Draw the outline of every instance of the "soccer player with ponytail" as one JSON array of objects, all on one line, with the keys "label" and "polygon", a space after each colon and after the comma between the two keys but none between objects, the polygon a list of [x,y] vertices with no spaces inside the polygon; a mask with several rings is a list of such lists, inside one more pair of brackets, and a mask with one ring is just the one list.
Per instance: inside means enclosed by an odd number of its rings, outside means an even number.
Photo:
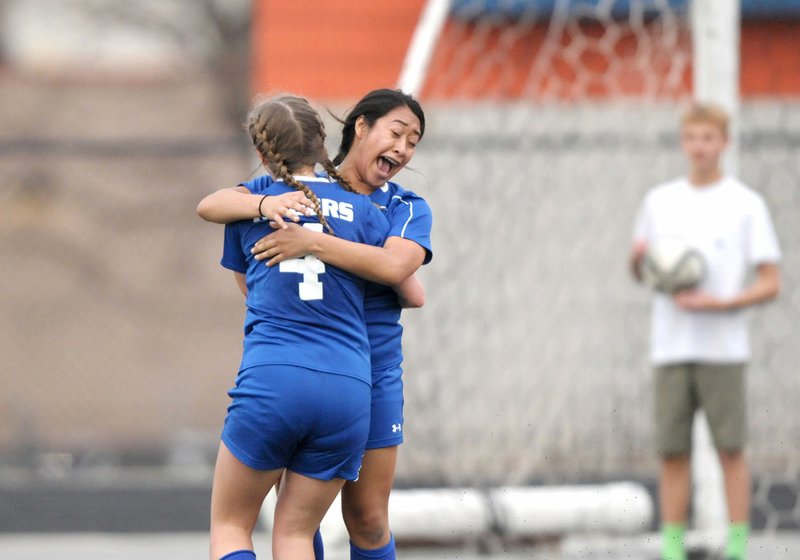
[{"label": "soccer player with ponytail", "polygon": [[[403,442],[402,327],[399,323],[401,307],[420,307],[424,302],[424,292],[414,273],[421,265],[430,261],[432,254],[430,235],[432,222],[431,211],[425,200],[390,180],[409,163],[425,130],[425,115],[414,97],[397,90],[379,89],[368,93],[356,104],[343,121],[342,142],[336,158],[337,169],[323,166],[329,174],[335,171],[361,193],[368,195],[383,211],[390,224],[389,235],[381,248],[311,231],[281,220],[275,225],[281,229],[254,245],[255,258],[275,267],[289,259],[308,254],[369,280],[365,305],[367,326],[371,351],[372,385],[372,407],[369,439],[359,480],[346,483],[342,495],[343,516],[351,538],[351,560],[395,559],[395,544],[389,528],[388,501],[393,482],[399,444]],[[247,184],[245,189],[224,189],[207,196],[198,207],[198,212],[205,220],[221,223],[259,216],[256,207],[262,196],[262,185]],[[294,210],[307,211],[309,200],[287,202],[270,199],[265,200],[270,212],[290,217],[294,214],[286,207],[296,203]],[[321,547],[317,541],[317,560],[322,560]]]},{"label": "soccer player with ponytail", "polygon": [[[272,230],[268,220],[260,217],[227,224],[222,262],[246,286],[247,302],[243,356],[231,397],[215,469],[211,503],[211,560],[255,560],[252,535],[264,497],[282,476],[281,490],[276,507],[273,534],[273,557],[285,560],[306,560],[314,555],[312,540],[324,514],[346,481],[357,479],[369,431],[371,370],[364,314],[365,282],[357,276],[309,256],[284,261],[280,266],[268,267],[254,258],[250,248]],[[248,129],[259,155],[273,177],[263,194],[304,208],[298,225],[354,242],[381,246],[389,226],[385,218],[367,197],[349,191],[353,189],[343,180],[337,183],[314,175],[315,164],[331,167],[324,145],[324,129],[318,115],[303,98],[281,94],[256,107],[248,119]],[[286,198],[285,193],[302,193],[302,197]]]}]

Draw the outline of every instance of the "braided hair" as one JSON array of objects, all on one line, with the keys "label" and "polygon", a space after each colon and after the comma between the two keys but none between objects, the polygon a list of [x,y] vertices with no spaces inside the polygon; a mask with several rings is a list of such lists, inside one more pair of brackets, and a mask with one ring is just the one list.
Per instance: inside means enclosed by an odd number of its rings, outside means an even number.
[{"label": "braided hair", "polygon": [[328,173],[347,190],[355,192],[351,185],[342,179],[338,172],[332,174],[329,168],[336,170],[329,158],[324,142],[326,136],[323,122],[317,113],[304,98],[288,94],[282,94],[274,97],[255,107],[248,117],[246,125],[254,145],[273,177],[281,180],[296,190],[303,192],[312,202],[318,220],[329,233],[334,234],[333,230],[323,214],[319,200],[315,193],[306,185],[292,176],[293,172],[302,166],[312,166],[320,162]]},{"label": "braided hair", "polygon": [[362,194],[355,190],[355,189],[348,180],[343,177],[338,170],[335,165],[330,159],[326,159],[325,161],[321,162],[324,170],[325,170],[329,177],[333,178],[338,183],[347,191],[357,194]]},{"label": "braided hair", "polygon": [[[350,182],[341,175],[333,162],[327,157],[320,162],[323,168],[330,178],[334,179],[338,183],[346,190],[355,194],[360,194],[352,185]],[[326,135],[324,123],[318,113],[315,112],[320,133],[324,139]]]}]

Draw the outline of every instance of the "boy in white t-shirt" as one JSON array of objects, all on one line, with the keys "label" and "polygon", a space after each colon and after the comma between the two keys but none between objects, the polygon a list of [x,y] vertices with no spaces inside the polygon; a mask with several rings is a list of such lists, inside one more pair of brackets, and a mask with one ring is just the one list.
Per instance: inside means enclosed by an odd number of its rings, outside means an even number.
[{"label": "boy in white t-shirt", "polygon": [[[743,450],[746,442],[745,366],[750,356],[744,308],[775,298],[780,288],[779,262],[780,252],[767,207],[760,195],[721,171],[720,158],[728,142],[728,115],[716,105],[696,104],[687,111],[681,122],[681,145],[689,163],[689,176],[656,187],[645,196],[636,221],[630,267],[635,277],[640,280],[640,265],[648,243],[663,237],[680,238],[699,251],[706,258],[706,276],[696,289],[671,295],[655,293],[651,319],[650,357],[655,369],[655,418],[657,446],[662,462],[659,485],[662,525],[662,560],[686,560],[683,538],[690,495],[690,460],[692,423],[696,409],[704,409],[723,470],[730,526],[725,560],[744,560],[749,520],[750,476]],[[746,286],[746,274],[755,268],[755,279]]]}]

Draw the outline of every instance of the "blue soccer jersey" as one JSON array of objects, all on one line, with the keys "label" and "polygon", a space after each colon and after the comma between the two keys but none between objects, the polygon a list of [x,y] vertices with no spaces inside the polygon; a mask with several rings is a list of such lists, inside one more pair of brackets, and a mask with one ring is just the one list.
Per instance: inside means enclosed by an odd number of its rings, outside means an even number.
[{"label": "blue soccer jersey", "polygon": [[[365,304],[367,325],[371,349],[371,362],[373,371],[399,365],[403,360],[401,340],[403,329],[400,323],[401,307],[397,295],[392,288],[377,283],[368,283]],[[424,199],[394,183],[390,182],[369,196],[383,211],[389,223],[388,237],[396,236],[416,242],[425,250],[426,254],[423,264],[427,264],[432,258],[432,250],[430,237],[432,224],[432,215],[430,207]]]},{"label": "blue soccer jersey", "polygon": [[[401,314],[401,306],[397,295],[392,288],[380,284],[368,282],[366,291],[365,314],[371,352],[371,364],[373,371],[399,365],[403,360],[401,340],[403,329],[399,322]],[[389,222],[389,229],[387,237],[396,236],[412,240],[422,246],[426,253],[424,264],[430,262],[433,253],[431,243],[432,214],[429,206],[424,199],[392,182],[388,182],[385,186],[374,191],[370,196],[371,200],[380,207]],[[272,183],[272,178],[266,175],[247,183],[241,183],[252,193],[264,193]]]},{"label": "blue soccer jersey", "polygon": [[[256,260],[249,251],[253,245],[264,236],[274,231],[266,220],[259,219],[235,222],[226,226],[224,255],[221,262],[224,267],[246,274],[248,292],[244,347],[241,370],[257,365],[290,365],[349,376],[370,383],[370,353],[365,323],[364,306],[365,281],[352,274],[322,262],[312,255],[289,260],[272,267]],[[304,177],[302,181],[311,187],[318,197],[325,216],[337,236],[347,240],[379,246],[383,244],[388,228],[387,220],[367,197],[348,192],[326,178]],[[260,177],[243,185],[253,192],[275,195],[293,191],[286,183]],[[302,226],[321,231],[321,226],[315,218],[301,217]]]}]

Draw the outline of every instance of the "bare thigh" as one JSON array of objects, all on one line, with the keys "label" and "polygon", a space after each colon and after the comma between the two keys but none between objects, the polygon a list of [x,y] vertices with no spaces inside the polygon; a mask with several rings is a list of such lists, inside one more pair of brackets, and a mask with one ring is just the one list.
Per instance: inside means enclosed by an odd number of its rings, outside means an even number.
[{"label": "bare thigh", "polygon": [[398,446],[372,449],[365,453],[359,478],[357,481],[346,482],[342,495],[342,513],[351,538],[356,545],[365,548],[381,546],[389,539],[388,502],[394,479],[398,450]]},{"label": "bare thigh", "polygon": [[234,550],[245,549],[252,549],[251,535],[256,524],[263,500],[282,474],[282,469],[263,471],[253,469],[243,464],[221,442],[215,468],[211,502],[211,558],[217,558]]},{"label": "bare thigh", "polygon": [[282,476],[275,512],[273,534],[273,555],[278,558],[308,557],[313,557],[313,536],[334,499],[344,484],[345,480],[336,478],[328,481],[315,479],[287,470]]}]

